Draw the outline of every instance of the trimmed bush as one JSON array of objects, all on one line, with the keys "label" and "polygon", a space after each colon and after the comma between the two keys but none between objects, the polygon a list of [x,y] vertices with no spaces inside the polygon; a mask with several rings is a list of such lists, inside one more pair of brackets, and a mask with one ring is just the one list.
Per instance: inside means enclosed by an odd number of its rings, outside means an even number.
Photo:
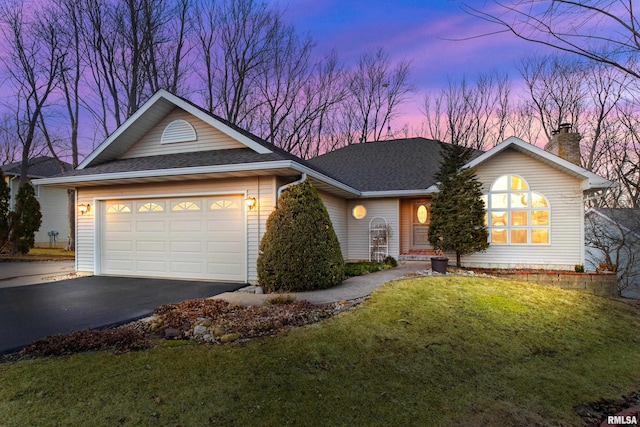
[{"label": "trimmed bush", "polygon": [[9,211],[10,190],[5,180],[3,171],[0,168],[0,249],[2,248],[7,239],[9,235],[9,217],[10,209]]},{"label": "trimmed bush", "polygon": [[339,243],[327,211],[315,188],[306,180],[301,183],[290,187],[283,192],[278,201],[278,206],[268,218],[266,232],[260,244],[257,268],[259,283],[267,292],[286,291],[305,291],[328,288],[341,283],[344,278],[344,262]]},{"label": "trimmed bush", "polygon": [[16,198],[15,210],[9,215],[11,225],[8,244],[10,254],[15,254],[19,253],[26,254],[34,247],[35,239],[35,233],[39,230],[42,220],[42,215],[40,209],[40,205],[35,195],[35,191],[32,185],[28,182],[20,186]]}]

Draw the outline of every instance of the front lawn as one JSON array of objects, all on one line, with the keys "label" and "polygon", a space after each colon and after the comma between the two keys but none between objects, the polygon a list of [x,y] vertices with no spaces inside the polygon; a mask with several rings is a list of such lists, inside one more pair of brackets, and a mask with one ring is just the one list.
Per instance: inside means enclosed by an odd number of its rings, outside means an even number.
[{"label": "front lawn", "polygon": [[75,252],[71,251],[67,251],[61,248],[31,248],[29,252],[25,255],[21,254],[12,255],[6,254],[0,254],[0,261],[60,261],[75,260]]},{"label": "front lawn", "polygon": [[0,364],[0,424],[10,426],[35,425],[258,425],[262,426],[299,425],[490,425],[584,425],[573,407],[602,398],[617,398],[640,387],[640,312],[634,307],[601,298],[540,286],[492,279],[447,276],[421,278],[392,282],[375,291],[365,303],[326,321],[299,328],[277,337],[258,339],[239,344],[165,347],[117,355],[103,352]]}]

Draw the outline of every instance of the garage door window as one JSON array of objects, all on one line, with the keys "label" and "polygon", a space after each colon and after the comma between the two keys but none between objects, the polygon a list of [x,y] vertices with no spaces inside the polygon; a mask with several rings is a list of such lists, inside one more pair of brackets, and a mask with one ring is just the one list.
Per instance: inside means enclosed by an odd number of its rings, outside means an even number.
[{"label": "garage door window", "polygon": [[144,213],[163,212],[164,212],[164,205],[162,204],[151,202],[147,202],[149,203],[144,203],[139,205],[138,208],[138,212]]},{"label": "garage door window", "polygon": [[200,211],[200,207],[199,203],[191,201],[181,201],[172,204],[172,211],[175,212],[179,212]]},{"label": "garage door window", "polygon": [[209,205],[210,210],[231,209],[239,209],[239,205],[235,202],[231,200],[225,199],[221,199],[213,202]]},{"label": "garage door window", "polygon": [[107,210],[107,213],[116,213],[120,214],[125,213],[131,213],[131,204],[127,203],[114,203],[109,206]]}]

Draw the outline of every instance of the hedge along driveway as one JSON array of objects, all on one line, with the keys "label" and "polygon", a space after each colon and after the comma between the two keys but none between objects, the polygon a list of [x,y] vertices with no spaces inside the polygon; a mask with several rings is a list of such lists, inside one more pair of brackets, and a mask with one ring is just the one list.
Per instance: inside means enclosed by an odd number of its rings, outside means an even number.
[{"label": "hedge along driveway", "polygon": [[196,298],[208,297],[237,290],[246,284],[123,277],[91,276],[37,285],[0,289],[0,354],[9,353],[20,349],[34,341],[50,335],[65,334],[89,328],[100,328],[122,324],[150,315],[156,307],[165,304]]}]

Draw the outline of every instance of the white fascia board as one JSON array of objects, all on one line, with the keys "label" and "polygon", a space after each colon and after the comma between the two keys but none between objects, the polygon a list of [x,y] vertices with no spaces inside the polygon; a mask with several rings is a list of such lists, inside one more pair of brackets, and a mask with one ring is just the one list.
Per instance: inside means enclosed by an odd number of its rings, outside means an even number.
[{"label": "white fascia board", "polygon": [[603,189],[613,186],[612,182],[573,163],[552,154],[519,138],[511,136],[502,142],[480,156],[467,163],[465,166],[472,168],[482,163],[511,146],[515,146],[536,156],[540,157],[549,162],[576,175],[582,176],[584,179],[582,183],[582,190],[597,189]]},{"label": "white fascia board", "polygon": [[140,178],[151,178],[178,175],[190,175],[212,173],[220,173],[265,170],[287,168],[295,168],[290,160],[276,161],[257,163],[249,163],[226,165],[177,168],[152,170],[109,173],[48,178],[37,180],[37,184],[42,185],[70,184],[75,183],[84,182]]},{"label": "white fascia board", "polygon": [[153,96],[141,107],[110,135],[92,152],[78,165],[76,169],[83,169],[92,161],[97,157],[122,134],[145,113],[161,98],[166,96],[169,93],[161,89]]}]

